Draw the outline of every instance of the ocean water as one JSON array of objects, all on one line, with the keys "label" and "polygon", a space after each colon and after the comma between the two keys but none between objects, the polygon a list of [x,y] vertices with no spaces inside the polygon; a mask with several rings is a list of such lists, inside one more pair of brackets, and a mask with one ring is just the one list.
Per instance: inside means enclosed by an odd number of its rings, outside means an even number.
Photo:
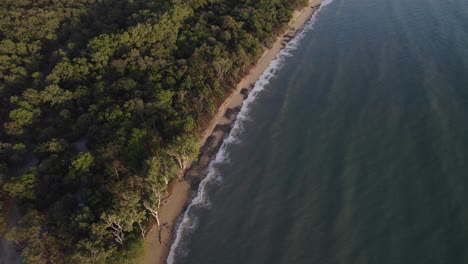
[{"label": "ocean water", "polygon": [[209,169],[207,178],[202,182],[198,195],[181,218],[175,241],[168,260],[169,264],[227,264],[292,263],[343,264],[348,263],[409,264],[420,263],[449,264],[468,263],[468,0],[334,0],[320,10],[308,27],[273,64],[256,86],[230,136]]}]

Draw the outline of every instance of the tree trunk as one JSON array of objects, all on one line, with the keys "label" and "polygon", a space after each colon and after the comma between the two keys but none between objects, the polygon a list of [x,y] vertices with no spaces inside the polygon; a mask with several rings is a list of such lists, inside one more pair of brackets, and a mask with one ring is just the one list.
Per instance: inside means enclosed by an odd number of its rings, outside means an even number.
[{"label": "tree trunk", "polygon": [[156,214],[154,214],[154,216],[156,220],[158,227],[160,227],[159,212],[156,212]]},{"label": "tree trunk", "polygon": [[184,170],[182,160],[180,157],[176,157],[176,159],[180,168],[180,169]]}]

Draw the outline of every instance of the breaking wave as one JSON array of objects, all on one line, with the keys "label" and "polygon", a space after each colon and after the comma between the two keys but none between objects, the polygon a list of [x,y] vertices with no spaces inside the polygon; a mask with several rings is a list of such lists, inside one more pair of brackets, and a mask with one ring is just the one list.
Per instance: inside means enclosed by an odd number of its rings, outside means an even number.
[{"label": "breaking wave", "polygon": [[314,25],[318,18],[318,15],[323,8],[333,2],[333,0],[325,0],[309,20],[295,35],[278,54],[276,58],[270,63],[254,86],[247,99],[245,100],[229,135],[223,142],[217,154],[208,167],[206,176],[200,183],[196,196],[190,203],[186,211],[179,219],[176,230],[175,238],[170,250],[167,261],[168,264],[174,264],[176,257],[183,257],[188,255],[189,249],[185,239],[197,229],[199,220],[197,215],[193,210],[197,208],[210,208],[211,204],[206,189],[207,185],[221,182],[222,178],[217,168],[218,164],[224,164],[229,162],[229,154],[227,150],[227,146],[239,142],[238,136],[244,131],[243,124],[248,119],[251,107],[258,95],[262,92],[284,63],[287,58],[292,56],[292,51],[296,50],[300,42],[308,31],[312,30]]}]

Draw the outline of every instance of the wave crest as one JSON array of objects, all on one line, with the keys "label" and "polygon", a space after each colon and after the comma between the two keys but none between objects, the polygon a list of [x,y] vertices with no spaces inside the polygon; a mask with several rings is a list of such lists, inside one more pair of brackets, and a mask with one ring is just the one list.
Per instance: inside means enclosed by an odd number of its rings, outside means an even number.
[{"label": "wave crest", "polygon": [[201,181],[195,198],[192,200],[184,214],[179,218],[175,238],[170,250],[167,261],[168,264],[174,264],[176,257],[183,257],[188,255],[189,249],[185,239],[197,229],[199,220],[194,209],[201,208],[205,208],[209,209],[211,205],[206,189],[208,184],[218,184],[223,181],[216,165],[229,163],[229,153],[227,150],[227,146],[238,143],[240,134],[244,131],[244,123],[248,119],[251,107],[259,93],[264,90],[276,73],[284,63],[287,57],[293,56],[292,51],[296,50],[300,42],[308,31],[312,30],[315,23],[322,8],[333,2],[333,0],[325,0],[309,20],[296,34],[277,55],[277,56],[268,66],[255,84],[247,99],[245,100],[229,135],[223,142],[218,152],[209,165],[207,171],[207,176]]}]

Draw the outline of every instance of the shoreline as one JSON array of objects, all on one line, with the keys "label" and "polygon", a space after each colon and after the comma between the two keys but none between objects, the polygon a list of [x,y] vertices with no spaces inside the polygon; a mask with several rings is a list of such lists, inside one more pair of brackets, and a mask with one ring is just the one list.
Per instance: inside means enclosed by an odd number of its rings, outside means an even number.
[{"label": "shoreline", "polygon": [[218,151],[226,135],[228,135],[244,101],[252,89],[253,84],[257,81],[266,69],[284,47],[306,23],[315,12],[321,4],[322,0],[309,0],[308,5],[301,9],[294,11],[293,16],[284,32],[280,34],[271,48],[265,49],[261,57],[247,75],[240,81],[232,92],[218,109],[217,113],[203,133],[199,158],[197,161],[193,161],[191,166],[185,173],[186,180],[182,181],[176,181],[170,188],[169,195],[160,211],[161,228],[158,230],[157,225],[154,225],[145,240],[145,254],[143,264],[166,264],[169,251],[173,241],[173,232],[176,227],[177,221],[179,217],[185,210],[188,202],[193,194],[192,189],[196,192],[198,185],[202,179],[200,176],[209,164]]}]

